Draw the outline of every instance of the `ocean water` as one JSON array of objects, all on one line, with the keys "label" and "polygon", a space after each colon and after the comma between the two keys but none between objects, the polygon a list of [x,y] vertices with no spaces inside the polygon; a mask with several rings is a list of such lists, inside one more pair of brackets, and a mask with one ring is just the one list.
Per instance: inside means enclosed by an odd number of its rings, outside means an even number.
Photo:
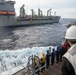
[{"label": "ocean water", "polygon": [[67,24],[71,23],[71,21],[76,21],[76,19],[60,19],[60,22],[59,23],[51,24],[41,25],[37,26],[39,25],[27,27],[8,27],[0,28],[0,50],[4,50],[9,49],[10,50],[15,49],[15,50],[24,48],[39,47],[43,46],[46,47],[44,46],[56,45],[62,42],[63,41],[64,41],[65,32],[67,28],[66,27]]},{"label": "ocean water", "polygon": [[[6,71],[7,70],[9,75],[11,75],[9,70],[16,67],[21,65],[24,64],[26,65],[24,66],[27,66],[28,58],[28,57],[32,55],[36,55],[40,57],[39,58],[41,57],[41,53],[44,52],[46,55],[46,50],[50,49],[49,48],[49,46],[53,47],[57,45],[62,43],[65,39],[64,36],[65,38],[65,33],[67,29],[66,25],[70,24],[72,20],[73,21],[76,21],[76,19],[60,19],[60,22],[58,23],[51,24],[41,25],[37,26],[39,25],[34,26],[24,27],[6,27],[0,28],[0,73],[2,73]],[[15,72],[17,70],[16,68]],[[5,72],[4,75],[6,74]]]}]

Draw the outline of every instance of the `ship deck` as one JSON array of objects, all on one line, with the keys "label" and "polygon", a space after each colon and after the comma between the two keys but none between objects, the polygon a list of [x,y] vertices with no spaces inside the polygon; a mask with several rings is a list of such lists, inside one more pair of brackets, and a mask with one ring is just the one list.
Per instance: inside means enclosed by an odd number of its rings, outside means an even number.
[{"label": "ship deck", "polygon": [[63,63],[60,62],[58,63],[56,63],[52,66],[51,66],[42,73],[39,74],[41,75],[61,75],[61,64]]},{"label": "ship deck", "polygon": [[[49,65],[51,66],[47,69],[45,69],[45,71],[39,73],[39,75],[61,75],[61,68],[62,62],[58,62],[60,63],[55,63],[53,66]],[[22,70],[17,73],[12,75],[31,75],[31,74],[28,70],[26,73],[24,68],[23,70]]]}]

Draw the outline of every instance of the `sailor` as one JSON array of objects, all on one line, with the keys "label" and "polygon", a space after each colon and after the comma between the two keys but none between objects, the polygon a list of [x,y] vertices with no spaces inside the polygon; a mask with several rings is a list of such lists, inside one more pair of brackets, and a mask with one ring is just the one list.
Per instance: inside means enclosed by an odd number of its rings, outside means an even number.
[{"label": "sailor", "polygon": [[47,50],[46,59],[46,68],[50,67],[50,52],[51,51]]},{"label": "sailor", "polygon": [[68,46],[67,42],[66,40],[62,46],[62,55],[63,55],[67,52]]},{"label": "sailor", "polygon": [[60,62],[59,61],[59,46],[55,46],[55,50],[56,56],[56,63]]},{"label": "sailor", "polygon": [[50,59],[49,62],[50,60],[49,65],[51,62],[51,45],[49,48],[50,58]]},{"label": "sailor", "polygon": [[62,49],[61,45],[58,45],[57,48],[56,60],[56,63],[60,62],[61,60],[62,62]]},{"label": "sailor", "polygon": [[[44,52],[42,52],[42,57],[41,57],[41,67],[43,67],[41,70],[41,72],[43,72],[43,70],[45,70],[45,62],[46,62],[46,57],[45,57],[45,53]],[[44,66],[44,67],[43,66]]]},{"label": "sailor", "polygon": [[67,29],[65,39],[66,39],[69,46],[69,50],[64,54],[62,64],[62,74],[60,75],[76,75],[76,26],[72,26]]},{"label": "sailor", "polygon": [[55,64],[54,63],[55,55],[55,50],[53,46],[51,49],[51,65]]},{"label": "sailor", "polygon": [[49,48],[49,52],[51,55],[51,45]]},{"label": "sailor", "polygon": [[62,62],[62,47],[63,46],[59,45],[59,61]]}]

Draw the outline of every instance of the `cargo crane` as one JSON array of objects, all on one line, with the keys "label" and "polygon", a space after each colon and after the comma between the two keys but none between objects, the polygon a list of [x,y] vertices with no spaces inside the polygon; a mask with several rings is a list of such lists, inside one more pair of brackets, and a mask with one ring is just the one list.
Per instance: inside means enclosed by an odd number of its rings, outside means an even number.
[{"label": "cargo crane", "polygon": [[32,18],[34,18],[34,11],[35,10],[31,9],[32,13]]},{"label": "cargo crane", "polygon": [[38,17],[42,17],[43,16],[42,11],[43,10],[38,9]]},{"label": "cargo crane", "polygon": [[[51,10],[50,8],[47,12],[47,16],[52,16],[51,15]],[[49,14],[50,12],[50,15]]]},{"label": "cargo crane", "polygon": [[20,17],[25,17],[25,11],[24,6],[26,5],[23,4],[20,9]]},{"label": "cargo crane", "polygon": [[54,16],[56,16],[56,12],[54,12]]}]

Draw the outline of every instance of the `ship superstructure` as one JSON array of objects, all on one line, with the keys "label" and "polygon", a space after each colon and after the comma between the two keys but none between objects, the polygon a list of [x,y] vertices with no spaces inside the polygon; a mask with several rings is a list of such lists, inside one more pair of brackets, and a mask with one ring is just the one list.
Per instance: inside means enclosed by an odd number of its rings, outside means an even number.
[{"label": "ship superstructure", "polygon": [[59,22],[60,16],[55,16],[57,15],[52,16],[51,14],[51,10],[50,8],[47,12],[47,16],[43,16],[43,13],[41,9],[38,9],[38,15],[34,13],[34,11],[35,10],[31,9],[32,15],[29,15],[25,13],[24,4],[21,6],[20,10],[20,14],[17,18],[15,11],[15,8],[14,7],[15,1],[12,1],[0,0],[0,26],[13,26],[26,25],[30,25],[43,24],[57,23]]}]

